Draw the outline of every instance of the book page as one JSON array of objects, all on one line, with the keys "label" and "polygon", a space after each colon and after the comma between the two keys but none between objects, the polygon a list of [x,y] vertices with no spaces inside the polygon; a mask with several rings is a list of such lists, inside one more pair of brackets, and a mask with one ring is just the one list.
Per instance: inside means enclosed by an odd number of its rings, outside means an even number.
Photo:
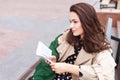
[{"label": "book page", "polygon": [[47,47],[43,42],[39,41],[38,44],[36,52],[36,55],[41,57],[46,60],[51,61],[50,59],[49,59],[52,54],[52,50]]}]

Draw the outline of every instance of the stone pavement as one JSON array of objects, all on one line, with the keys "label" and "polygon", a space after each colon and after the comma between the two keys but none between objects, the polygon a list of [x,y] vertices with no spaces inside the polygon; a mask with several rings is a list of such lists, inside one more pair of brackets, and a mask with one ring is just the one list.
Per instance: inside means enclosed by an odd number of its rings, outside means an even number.
[{"label": "stone pavement", "polygon": [[[21,75],[27,70],[28,70],[35,61],[39,58],[35,55],[37,44],[39,40],[42,41],[48,46],[53,39],[59,34],[69,27],[69,22],[68,17],[69,9],[70,5],[71,5],[78,2],[83,1],[93,4],[98,0],[54,0],[0,0],[0,80],[18,80]],[[98,4],[96,7],[97,8],[99,8]]]}]

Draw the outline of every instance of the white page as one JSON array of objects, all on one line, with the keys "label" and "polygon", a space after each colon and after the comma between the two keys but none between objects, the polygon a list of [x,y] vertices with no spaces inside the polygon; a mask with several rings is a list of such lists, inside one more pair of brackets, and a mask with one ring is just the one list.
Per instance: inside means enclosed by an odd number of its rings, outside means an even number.
[{"label": "white page", "polygon": [[40,41],[39,40],[36,52],[36,56],[37,55],[51,62],[51,60],[49,59],[52,54],[52,50],[49,49],[45,44]]}]

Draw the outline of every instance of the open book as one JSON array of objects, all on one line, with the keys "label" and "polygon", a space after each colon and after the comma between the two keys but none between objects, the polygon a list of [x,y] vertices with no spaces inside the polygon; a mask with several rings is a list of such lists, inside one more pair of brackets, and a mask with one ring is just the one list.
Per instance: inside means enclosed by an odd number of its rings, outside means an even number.
[{"label": "open book", "polygon": [[52,55],[52,50],[47,47],[43,42],[39,41],[37,46],[36,55],[39,56],[45,60],[50,61],[48,62],[53,62],[50,60],[50,56]]}]

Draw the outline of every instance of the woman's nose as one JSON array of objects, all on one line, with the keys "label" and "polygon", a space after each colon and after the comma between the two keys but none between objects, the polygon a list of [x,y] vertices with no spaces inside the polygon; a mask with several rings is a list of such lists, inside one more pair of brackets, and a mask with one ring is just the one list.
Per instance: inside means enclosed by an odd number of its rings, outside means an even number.
[{"label": "woman's nose", "polygon": [[70,28],[74,27],[73,26],[73,23],[70,23]]}]

